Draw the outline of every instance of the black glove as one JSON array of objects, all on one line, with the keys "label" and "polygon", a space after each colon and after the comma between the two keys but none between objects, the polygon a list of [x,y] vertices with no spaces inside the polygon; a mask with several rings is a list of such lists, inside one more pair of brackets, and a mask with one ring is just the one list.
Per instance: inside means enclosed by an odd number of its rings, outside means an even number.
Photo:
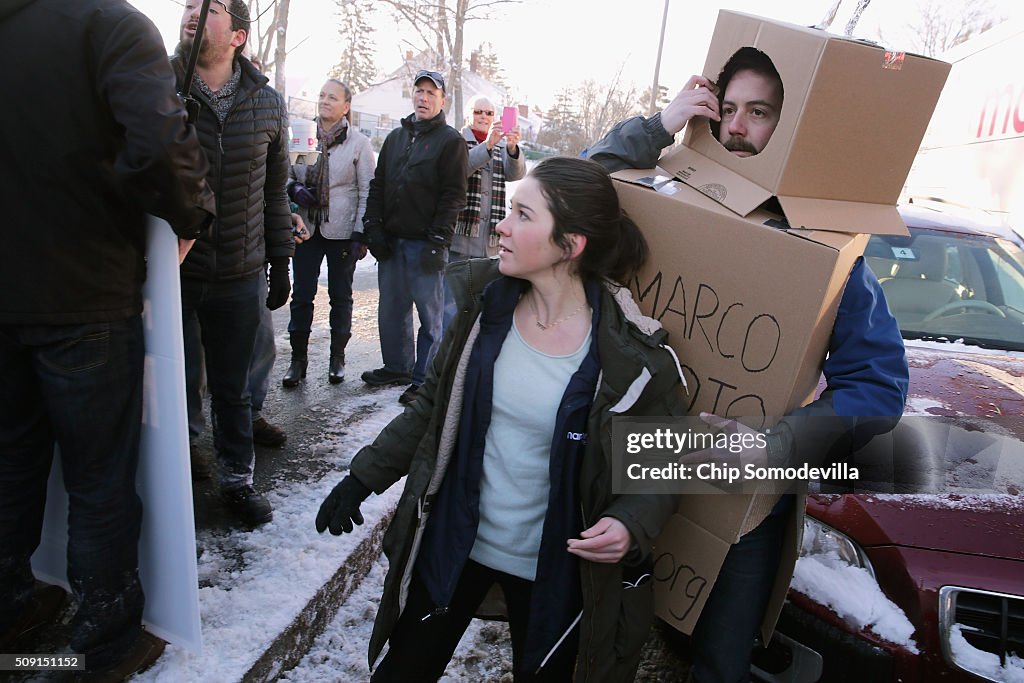
[{"label": "black glove", "polygon": [[448,249],[442,244],[429,241],[420,254],[420,265],[423,271],[427,273],[435,273],[439,272],[446,266],[448,259]]},{"label": "black glove", "polygon": [[372,255],[379,261],[384,261],[390,258],[393,253],[392,243],[380,222],[369,222],[364,224],[363,237],[363,241]]},{"label": "black glove", "polygon": [[352,532],[353,524],[362,525],[364,520],[359,510],[359,506],[370,494],[371,490],[366,487],[353,475],[348,475],[338,484],[332,490],[320,506],[315,522],[316,531],[320,533],[329,528],[332,535],[340,535],[344,532]]},{"label": "black glove", "polygon": [[269,273],[269,291],[266,302],[266,306],[271,310],[275,310],[287,303],[291,288],[286,258],[283,263],[271,263]]}]

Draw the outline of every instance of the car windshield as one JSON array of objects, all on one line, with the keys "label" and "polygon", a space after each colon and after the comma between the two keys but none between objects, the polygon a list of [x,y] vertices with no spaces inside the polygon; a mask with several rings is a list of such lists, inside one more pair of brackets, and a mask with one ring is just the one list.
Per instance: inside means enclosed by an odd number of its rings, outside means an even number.
[{"label": "car windshield", "polygon": [[872,236],[865,252],[866,261],[878,277],[890,307],[906,339],[924,339],[964,343],[989,348],[1024,351],[1024,251],[1014,242],[982,235],[932,229],[910,228],[910,237]]}]

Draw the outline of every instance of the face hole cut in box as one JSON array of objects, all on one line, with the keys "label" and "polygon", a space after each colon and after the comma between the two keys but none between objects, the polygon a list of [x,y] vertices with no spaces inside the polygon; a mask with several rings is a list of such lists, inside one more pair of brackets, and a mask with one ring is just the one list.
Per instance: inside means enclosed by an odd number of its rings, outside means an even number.
[{"label": "face hole cut in box", "polygon": [[716,80],[721,121],[709,120],[712,135],[726,150],[740,158],[749,158],[763,151],[769,143],[781,117],[784,98],[784,89],[781,77],[769,56],[761,50],[750,46],[740,48],[727,60]]}]

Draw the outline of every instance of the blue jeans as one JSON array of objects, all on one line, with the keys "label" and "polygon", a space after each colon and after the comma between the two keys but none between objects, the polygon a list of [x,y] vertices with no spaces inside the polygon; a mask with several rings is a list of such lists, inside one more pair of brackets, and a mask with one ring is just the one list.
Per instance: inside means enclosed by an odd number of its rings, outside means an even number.
[{"label": "blue jeans", "polygon": [[248,374],[248,384],[251,397],[251,420],[256,421],[262,417],[262,409],[269,389],[270,375],[276,359],[276,343],[273,322],[272,311],[266,307],[264,294],[259,314],[259,322]]},{"label": "blue jeans", "polygon": [[190,440],[197,438],[205,429],[205,419],[203,413],[203,400],[207,393],[205,366],[198,316],[183,317],[183,335],[185,366],[185,382],[188,428]]},{"label": "blue jeans", "polygon": [[333,334],[350,335],[351,331],[353,305],[352,286],[358,251],[350,240],[337,240],[325,238],[318,230],[312,238],[296,246],[295,253],[292,263],[294,284],[290,304],[289,332],[310,332],[312,324],[314,305],[321,265],[326,257],[328,268],[328,289],[330,305],[330,328]]},{"label": "blue jeans", "polygon": [[787,524],[791,518],[788,513],[793,496],[781,500],[771,515],[731,547],[692,634],[692,680],[698,683],[736,683],[749,681],[752,651],[775,581]]},{"label": "blue jeans", "polygon": [[[195,439],[205,430],[205,421],[203,413],[203,399],[207,392],[206,377],[201,334],[197,315],[183,321],[183,334],[186,358],[197,359],[195,363],[186,363],[185,373],[188,425],[190,439]],[[253,422],[261,418],[262,408],[269,389],[270,374],[276,359],[276,343],[273,324],[272,312],[263,305],[260,312],[260,319],[249,372],[249,389],[251,397],[251,414]]]},{"label": "blue jeans", "polygon": [[103,668],[123,658],[140,633],[144,596],[138,576],[138,542],[143,508],[135,488],[142,414],[144,339],[140,315],[126,320],[94,324],[0,326],[0,478],[0,630],[10,625],[27,604],[34,583],[29,560],[40,541],[47,485],[55,444],[60,448],[63,474],[69,501],[67,562],[69,584],[81,603],[72,621],[71,648],[85,656],[90,668]]},{"label": "blue jeans", "polygon": [[[207,382],[210,389],[215,451],[217,456],[221,487],[225,490],[251,485],[254,461],[249,370],[261,314],[261,309],[265,309],[266,289],[263,275],[238,280],[206,282],[187,278],[181,282],[183,325],[195,324],[191,319],[198,320],[205,363]],[[194,346],[186,345],[186,373],[192,372],[199,359]]]},{"label": "blue jeans", "polygon": [[[395,373],[411,373],[413,384],[419,385],[423,383],[428,365],[432,360],[440,340],[443,308],[443,271],[425,273],[420,264],[420,253],[430,245],[424,240],[395,239],[393,256],[378,265],[378,285],[379,291],[378,324],[384,368]],[[420,324],[414,350],[412,308],[415,303]]]}]

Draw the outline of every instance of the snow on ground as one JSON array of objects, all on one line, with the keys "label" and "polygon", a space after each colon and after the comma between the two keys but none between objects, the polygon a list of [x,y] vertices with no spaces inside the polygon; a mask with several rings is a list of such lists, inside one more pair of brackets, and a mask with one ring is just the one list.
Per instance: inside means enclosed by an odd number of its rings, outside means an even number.
[{"label": "snow on ground", "polygon": [[[361,585],[340,608],[337,615],[296,668],[283,674],[280,680],[295,683],[346,683],[369,680],[367,650],[373,623],[381,596],[388,562],[382,556],[374,565]],[[468,682],[493,683],[511,683],[511,651],[508,631],[506,623],[473,620],[462,639],[444,676],[440,679],[442,683]]]},{"label": "snow on ground", "polygon": [[371,496],[361,508],[367,522],[354,533],[336,537],[316,534],[313,522],[321,501],[335,484],[358,448],[372,440],[401,409],[390,391],[355,397],[336,406],[337,422],[357,411],[368,417],[345,426],[344,446],[333,440],[317,447],[336,468],[318,482],[290,482],[267,494],[274,509],[274,521],[253,531],[207,532],[197,535],[197,546],[202,549],[198,563],[200,586],[199,596],[204,644],[203,652],[197,655],[170,644],[155,666],[134,680],[140,681],[183,681],[226,682],[239,680],[274,639],[290,623],[366,535],[374,523],[393,508],[402,489],[399,483],[381,496]]},{"label": "snow on ground", "polygon": [[936,414],[929,411],[931,408],[946,410],[950,409],[948,405],[927,397],[920,397],[910,395],[907,399],[904,411],[904,416],[930,416]]},{"label": "snow on ground", "polygon": [[975,354],[989,356],[996,356],[1012,358],[1020,357],[1020,352],[1000,349],[981,348],[976,345],[964,343],[962,338],[950,341],[916,340],[907,340],[905,345],[913,347],[924,348],[939,351],[945,354]]},{"label": "snow on ground", "polygon": [[992,680],[1008,683],[1024,683],[1024,660],[1019,656],[1010,655],[1004,665],[1000,665],[999,658],[996,654],[980,650],[972,646],[964,637],[962,633],[962,625],[954,624],[950,631],[950,645],[954,658],[963,668],[986,677]]},{"label": "snow on ground", "polygon": [[[903,647],[915,654],[919,652],[913,639],[914,627],[901,609],[885,596],[875,579],[867,569],[853,566],[841,558],[835,549],[803,555],[797,561],[790,587],[828,607],[848,623],[859,629],[867,628],[886,640]],[[813,544],[810,529],[805,529],[804,549],[810,548]]]},{"label": "snow on ground", "polygon": [[956,509],[974,512],[999,512],[1007,514],[1017,510],[1024,514],[1024,496],[1005,494],[978,494],[966,495],[950,494],[946,495],[924,494],[873,494],[866,499],[895,502],[907,508]]}]

